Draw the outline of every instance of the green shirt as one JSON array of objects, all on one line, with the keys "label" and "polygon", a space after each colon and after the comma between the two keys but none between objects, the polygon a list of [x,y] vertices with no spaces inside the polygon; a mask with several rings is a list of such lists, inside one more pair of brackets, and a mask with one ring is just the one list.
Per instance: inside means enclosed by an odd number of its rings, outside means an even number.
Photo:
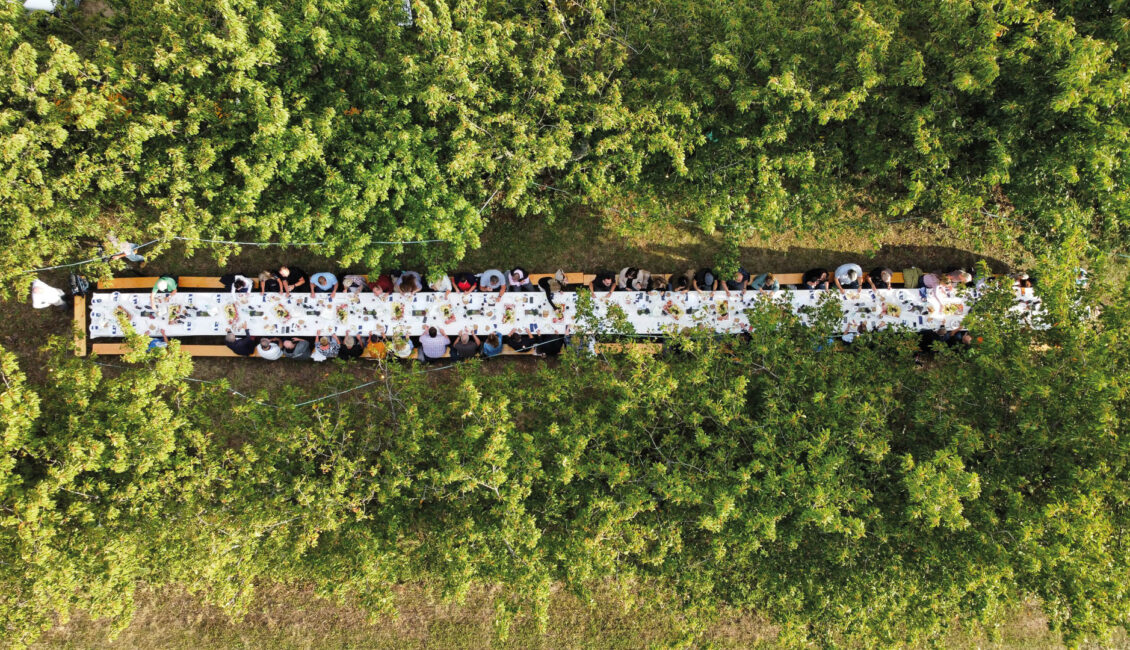
[{"label": "green shirt", "polygon": [[152,288],[152,293],[162,292],[163,291],[157,288],[162,281],[166,283],[167,287],[164,291],[170,293],[177,290],[177,284],[174,278],[165,276],[159,278]]}]

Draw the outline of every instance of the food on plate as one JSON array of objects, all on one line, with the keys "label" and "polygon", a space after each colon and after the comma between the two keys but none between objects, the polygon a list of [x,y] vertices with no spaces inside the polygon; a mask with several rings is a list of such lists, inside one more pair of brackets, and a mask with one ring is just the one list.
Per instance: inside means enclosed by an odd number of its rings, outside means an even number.
[{"label": "food on plate", "polygon": [[943,308],[943,313],[946,315],[959,315],[963,313],[964,309],[962,304],[958,303],[945,304]]},{"label": "food on plate", "polygon": [[672,301],[668,299],[663,308],[663,312],[675,319],[679,319],[684,313],[683,308]]},{"label": "food on plate", "polygon": [[719,320],[727,320],[730,315],[730,307],[728,301],[723,300],[717,304],[716,308]]},{"label": "food on plate", "polygon": [[505,324],[513,323],[515,319],[515,309],[511,306],[506,306],[504,310],[502,319],[502,323]]},{"label": "food on plate", "polygon": [[238,317],[238,313],[236,305],[232,303],[230,303],[224,306],[224,312],[229,322],[230,321],[235,321]]},{"label": "food on plate", "polygon": [[891,303],[887,303],[885,310],[886,314],[893,318],[897,318],[901,316],[901,306],[897,304]]},{"label": "food on plate", "polygon": [[336,310],[336,316],[339,321],[344,322],[348,319],[349,313],[347,307],[343,306],[338,306]]},{"label": "food on plate", "polygon": [[291,316],[288,310],[280,303],[275,306],[274,311],[275,316],[284,321],[289,320]]},{"label": "food on plate", "polygon": [[403,318],[404,314],[404,305],[401,303],[394,303],[392,309],[392,318],[395,320],[399,320]]}]

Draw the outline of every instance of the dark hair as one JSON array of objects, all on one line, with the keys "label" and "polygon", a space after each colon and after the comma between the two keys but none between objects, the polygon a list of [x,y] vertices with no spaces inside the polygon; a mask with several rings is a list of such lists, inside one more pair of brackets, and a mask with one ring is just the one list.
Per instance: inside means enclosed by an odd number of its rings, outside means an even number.
[{"label": "dark hair", "polygon": [[488,336],[487,342],[493,347],[497,347],[500,343],[500,339],[498,333],[493,333]]},{"label": "dark hair", "polygon": [[437,329],[433,326],[429,327],[428,334],[430,337],[436,337],[437,335]]},{"label": "dark hair", "polygon": [[628,267],[625,273],[625,277],[629,279],[633,279],[637,278],[639,273],[639,269],[632,267]]},{"label": "dark hair", "polygon": [[408,275],[401,280],[400,288],[407,291],[411,291],[415,290],[419,288],[416,281],[415,276]]},{"label": "dark hair", "polygon": [[680,276],[674,281],[673,285],[676,290],[681,290],[689,286],[689,282],[686,276]]}]

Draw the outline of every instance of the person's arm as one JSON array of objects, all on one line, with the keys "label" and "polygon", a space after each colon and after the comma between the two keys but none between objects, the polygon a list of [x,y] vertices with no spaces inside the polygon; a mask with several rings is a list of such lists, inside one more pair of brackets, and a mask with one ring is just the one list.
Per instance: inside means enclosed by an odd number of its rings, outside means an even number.
[{"label": "person's arm", "polygon": [[309,289],[310,297],[314,299],[315,293],[315,289],[313,283],[311,282],[308,287]]},{"label": "person's arm", "polygon": [[149,301],[151,309],[155,309],[155,303],[156,289],[154,286],[154,288],[151,292],[150,297],[150,301]]},{"label": "person's arm", "polygon": [[341,342],[339,338],[336,334],[332,334],[331,336],[331,340],[335,343],[340,346]]},{"label": "person's arm", "polygon": [[877,290],[872,278],[870,274],[866,274],[865,276],[866,280],[872,291],[876,291]]},{"label": "person's arm", "polygon": [[161,333],[163,341],[166,346],[168,345],[169,341],[166,330],[165,329],[161,329]]},{"label": "person's arm", "polygon": [[334,286],[331,292],[330,301],[334,300],[340,288],[340,284],[335,280]]},{"label": "person's arm", "polygon": [[840,292],[841,294],[846,293],[840,282],[838,274],[833,277],[833,281],[836,287]]},{"label": "person's arm", "polygon": [[470,332],[471,337],[472,337],[475,342],[476,346],[477,346],[481,347],[482,343],[480,339],[475,332]]}]

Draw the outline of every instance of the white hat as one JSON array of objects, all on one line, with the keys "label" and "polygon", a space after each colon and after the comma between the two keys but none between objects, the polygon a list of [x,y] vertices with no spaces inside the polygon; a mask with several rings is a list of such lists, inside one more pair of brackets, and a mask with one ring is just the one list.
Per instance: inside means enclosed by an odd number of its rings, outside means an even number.
[{"label": "white hat", "polygon": [[165,279],[161,279],[156,283],[156,287],[158,291],[164,291],[168,290],[168,283]]}]

